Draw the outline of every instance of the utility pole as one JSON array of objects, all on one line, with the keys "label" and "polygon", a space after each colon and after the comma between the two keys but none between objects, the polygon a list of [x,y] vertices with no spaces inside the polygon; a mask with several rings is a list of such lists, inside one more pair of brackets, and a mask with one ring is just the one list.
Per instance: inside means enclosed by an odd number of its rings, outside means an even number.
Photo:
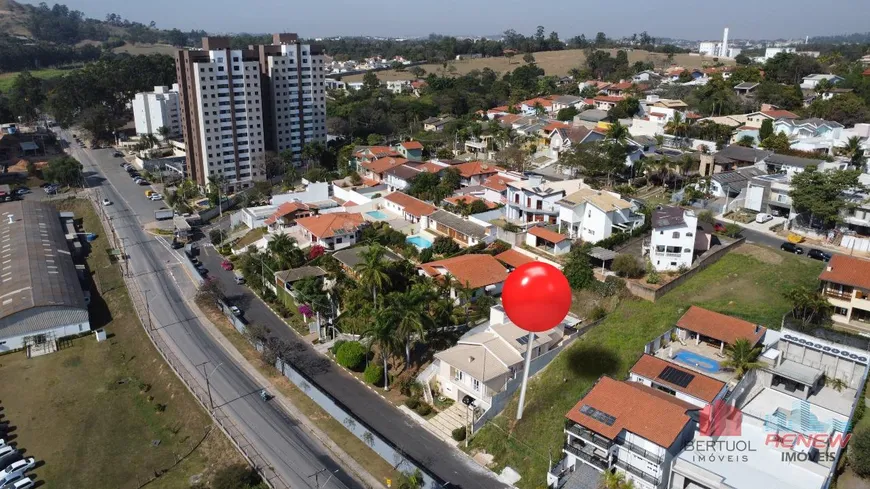
[{"label": "utility pole", "polygon": [[338,469],[331,472],[328,478],[324,482],[322,486],[319,482],[319,474],[329,471],[325,468],[307,477],[308,478],[314,477],[315,481],[315,489],[320,489],[328,483],[331,479],[338,471]]},{"label": "utility pole", "polygon": [[146,307],[146,313],[148,320],[149,331],[154,331],[152,320],[150,313],[150,307],[148,299],[146,294],[151,291],[147,289],[143,291],[142,297]]},{"label": "utility pole", "polygon": [[223,364],[221,363],[219,364],[212,369],[211,373],[208,373],[204,365],[211,363],[210,361],[206,361],[201,364],[199,366],[203,367],[203,373],[205,377],[209,402],[210,411],[214,411],[214,406],[211,392],[210,387],[210,376]]}]

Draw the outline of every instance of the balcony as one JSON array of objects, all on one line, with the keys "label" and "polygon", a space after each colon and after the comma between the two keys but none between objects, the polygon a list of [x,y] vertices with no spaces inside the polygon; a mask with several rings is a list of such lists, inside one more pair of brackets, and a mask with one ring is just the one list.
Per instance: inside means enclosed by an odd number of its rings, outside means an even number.
[{"label": "balcony", "polygon": [[567,452],[589,463],[599,470],[604,471],[609,470],[609,465],[607,461],[582,450],[578,446],[570,444],[566,444],[565,449]]},{"label": "balcony", "polygon": [[627,441],[623,441],[618,444],[636,454],[641,456],[654,463],[660,464],[664,461],[662,456],[642,448]]},{"label": "balcony", "polygon": [[648,482],[654,485],[658,485],[660,481],[660,478],[648,474],[632,466],[621,461],[617,460],[614,465],[619,468]]},{"label": "balcony", "polygon": [[831,298],[848,301],[852,301],[852,291],[844,292],[830,289],[824,291],[824,295]]},{"label": "balcony", "polygon": [[555,216],[559,214],[559,209],[555,207],[550,206],[546,206],[541,208],[532,207],[528,207],[519,203],[514,202],[509,204],[509,206],[527,213],[536,214],[542,214]]},{"label": "balcony", "polygon": [[566,427],[566,431],[606,450],[610,449],[614,445],[613,441],[600,436],[576,424],[571,423]]}]

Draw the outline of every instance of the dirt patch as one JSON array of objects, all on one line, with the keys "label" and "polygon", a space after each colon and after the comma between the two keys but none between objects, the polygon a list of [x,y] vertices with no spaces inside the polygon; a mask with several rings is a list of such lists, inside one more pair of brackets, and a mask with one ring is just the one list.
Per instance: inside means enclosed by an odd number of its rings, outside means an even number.
[{"label": "dirt patch", "polygon": [[763,247],[751,244],[745,244],[738,247],[731,252],[751,256],[764,263],[777,265],[783,263],[783,256],[777,252]]}]

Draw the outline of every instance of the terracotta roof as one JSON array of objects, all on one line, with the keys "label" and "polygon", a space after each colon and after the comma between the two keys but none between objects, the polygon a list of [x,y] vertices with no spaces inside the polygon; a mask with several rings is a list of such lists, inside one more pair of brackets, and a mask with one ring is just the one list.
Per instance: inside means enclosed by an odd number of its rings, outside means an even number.
[{"label": "terracotta roof", "polygon": [[499,254],[495,255],[496,259],[514,268],[517,268],[527,263],[534,262],[535,260],[513,249],[509,249]]},{"label": "terracotta roof", "polygon": [[522,118],[522,116],[518,114],[507,114],[502,117],[498,119],[500,123],[505,124],[512,124],[521,118]]},{"label": "terracotta roof", "polygon": [[365,162],[361,164],[362,167],[374,173],[379,174],[384,172],[390,169],[404,164],[408,162],[408,160],[404,158],[388,157],[380,158],[370,162]]},{"label": "terracotta roof", "polygon": [[[690,421],[687,411],[701,409],[665,393],[645,386],[637,382],[618,381],[608,377],[602,377],[590,391],[566,414],[567,418],[611,440],[615,440],[624,429],[664,448],[670,447]],[[611,425],[579,412],[584,406],[588,406],[614,418]]]},{"label": "terracotta roof", "polygon": [[522,104],[531,107],[536,106],[534,105],[539,104],[544,108],[552,106],[552,101],[546,98],[539,97],[523,101]]},{"label": "terracotta roof", "polygon": [[566,128],[570,127],[570,125],[560,121],[554,121],[544,126],[543,130],[549,133],[556,129],[562,128]]},{"label": "terracotta roof", "polygon": [[[296,221],[298,225],[304,228],[317,238],[334,237],[337,231],[342,231],[349,232],[357,229],[365,222],[361,213],[337,212],[310,217],[301,218]],[[344,203],[346,208],[349,203]]]},{"label": "terracotta roof", "polygon": [[703,117],[701,114],[699,114],[692,112],[688,112],[685,114],[685,118],[688,119],[699,119]]},{"label": "terracotta roof", "polygon": [[408,142],[404,142],[400,145],[406,149],[412,150],[417,149],[423,149],[423,145],[418,141],[406,141]]},{"label": "terracotta roof", "polygon": [[[645,353],[631,369],[631,372],[678,391],[702,400],[709,403],[713,401],[726,384],[724,382],[690,370],[678,365]],[[672,383],[661,378],[660,375],[667,367],[694,376],[685,387]]]},{"label": "terracotta roof", "polygon": [[369,153],[376,158],[380,158],[390,156],[400,156],[393,148],[386,146],[372,146],[370,147],[366,147],[359,150],[354,154],[357,156],[363,156]]},{"label": "terracotta roof", "polygon": [[860,259],[835,253],[820,275],[819,280],[866,289],[870,289],[870,261]]},{"label": "terracotta roof", "polygon": [[270,225],[274,223],[279,219],[298,210],[308,210],[309,206],[300,202],[287,202],[280,205],[270,217],[266,219],[265,224]]},{"label": "terracotta roof", "polygon": [[775,119],[798,119],[799,117],[798,115],[786,110],[777,109],[777,110],[760,111],[761,113],[771,117]]},{"label": "terracotta roof", "polygon": [[476,201],[481,201],[485,203],[489,209],[493,209],[498,206],[495,204],[475,196],[469,195],[459,195],[457,196],[449,197],[444,199],[445,202],[455,205],[459,205],[462,203],[466,204],[470,204]]},{"label": "terracotta roof", "polygon": [[862,72],[863,77],[864,76],[870,76],[870,68],[867,69]]},{"label": "terracotta roof", "polygon": [[624,98],[620,96],[597,96],[592,100],[597,101],[615,103],[617,103],[623,100],[624,100]]},{"label": "terracotta roof", "polygon": [[537,226],[528,230],[528,233],[534,236],[539,237],[549,242],[554,243],[558,243],[568,239],[570,239],[566,236],[558,233],[544,228]]},{"label": "terracotta roof", "polygon": [[424,80],[417,80],[412,82],[411,81],[411,86],[416,89],[428,86],[428,83]]},{"label": "terracotta roof", "polygon": [[442,268],[464,286],[474,289],[503,282],[507,277],[508,271],[502,264],[491,255],[485,254],[470,254],[442,260],[419,265],[429,277],[434,277],[442,276],[438,268]]},{"label": "terracotta roof", "polygon": [[437,163],[429,161],[418,166],[417,167],[418,170],[425,171],[429,173],[438,173],[448,167]]},{"label": "terracotta roof", "polygon": [[758,343],[764,335],[767,329],[762,326],[751,323],[747,321],[711,311],[697,306],[692,306],[678,321],[676,326],[733,345],[737,339],[746,338],[754,345]]},{"label": "terracotta roof", "polygon": [[482,187],[500,192],[504,192],[507,188],[507,182],[515,181],[515,179],[504,177],[500,175],[496,174],[489,177],[481,184]]},{"label": "terracotta roof", "polygon": [[631,88],[633,84],[632,82],[621,82],[609,86],[607,89],[610,90],[625,90]]},{"label": "terracotta roof", "polygon": [[488,113],[493,113],[508,112],[508,106],[499,106],[491,108],[486,112]]},{"label": "terracotta roof", "polygon": [[394,192],[383,198],[404,208],[404,211],[416,217],[428,216],[437,210],[437,208],[423,201],[401,192]]},{"label": "terracotta roof", "polygon": [[469,162],[453,166],[460,172],[462,177],[469,178],[473,176],[479,175],[496,174],[500,169],[494,165],[478,161],[469,161]]}]

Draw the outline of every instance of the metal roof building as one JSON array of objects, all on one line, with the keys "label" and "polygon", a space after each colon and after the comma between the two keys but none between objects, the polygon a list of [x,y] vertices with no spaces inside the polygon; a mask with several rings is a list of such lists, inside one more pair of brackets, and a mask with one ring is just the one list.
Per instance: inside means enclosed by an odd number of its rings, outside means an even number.
[{"label": "metal roof building", "polygon": [[47,203],[28,201],[17,201],[0,205],[0,352],[18,349],[26,346],[52,343],[58,338],[74,335],[90,330],[89,317],[84,295],[57,209]]}]

